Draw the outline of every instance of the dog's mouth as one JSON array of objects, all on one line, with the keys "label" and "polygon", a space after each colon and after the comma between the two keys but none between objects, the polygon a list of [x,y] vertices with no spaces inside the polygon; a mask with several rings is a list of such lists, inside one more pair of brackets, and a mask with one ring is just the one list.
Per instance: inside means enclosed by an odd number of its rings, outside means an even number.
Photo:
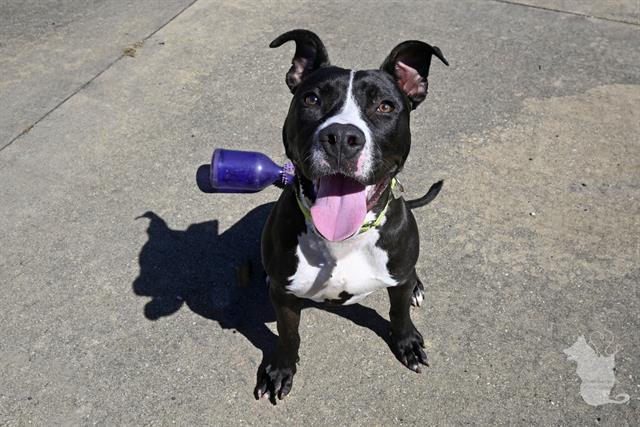
[{"label": "dog's mouth", "polygon": [[314,225],[319,233],[329,241],[340,241],[352,236],[358,231],[364,222],[368,211],[374,207],[386,188],[389,182],[388,178],[376,184],[367,186],[352,178],[341,174],[334,174],[321,177],[313,182],[316,195],[315,201],[310,210]]}]

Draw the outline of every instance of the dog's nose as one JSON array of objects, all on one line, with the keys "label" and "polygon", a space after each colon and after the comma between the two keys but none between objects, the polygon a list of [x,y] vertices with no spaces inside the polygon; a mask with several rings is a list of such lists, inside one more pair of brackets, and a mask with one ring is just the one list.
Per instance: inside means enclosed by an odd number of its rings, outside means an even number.
[{"label": "dog's nose", "polygon": [[338,159],[350,159],[359,153],[365,145],[365,134],[357,127],[350,124],[344,124],[334,123],[321,130],[319,134],[319,140],[326,153]]}]

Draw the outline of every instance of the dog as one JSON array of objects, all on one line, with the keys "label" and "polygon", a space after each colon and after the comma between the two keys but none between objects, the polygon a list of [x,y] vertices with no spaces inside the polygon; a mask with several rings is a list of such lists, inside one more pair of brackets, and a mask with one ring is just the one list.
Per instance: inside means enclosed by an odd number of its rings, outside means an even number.
[{"label": "dog", "polygon": [[390,320],[391,346],[397,358],[412,371],[421,372],[420,365],[428,365],[423,338],[410,319],[410,305],[420,305],[424,288],[415,270],[419,249],[419,232],[411,209],[429,203],[439,192],[442,182],[436,183],[423,198],[411,201],[393,197],[392,189],[410,151],[410,114],[426,97],[430,64],[433,55],[448,66],[447,61],[439,48],[420,41],[405,41],[394,48],[378,70],[350,70],[331,65],[323,42],[311,31],[298,29],[280,35],[269,45],[273,49],[293,40],[296,46],[292,64],[286,75],[286,83],[293,95],[282,133],[286,154],[295,166],[295,182],[283,191],[266,222],[262,236],[261,253],[271,301],[277,317],[278,343],[274,352],[258,370],[255,398],[281,399],[291,392],[300,342],[298,329],[303,299],[342,305],[354,304],[376,290],[387,288],[390,300]]}]

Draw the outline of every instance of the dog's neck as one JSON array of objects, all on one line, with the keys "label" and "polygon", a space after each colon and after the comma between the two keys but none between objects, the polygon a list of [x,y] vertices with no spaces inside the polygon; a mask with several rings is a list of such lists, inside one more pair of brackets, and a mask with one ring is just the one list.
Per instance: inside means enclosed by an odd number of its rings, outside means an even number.
[{"label": "dog's neck", "polygon": [[[379,227],[381,224],[387,209],[393,197],[393,188],[397,183],[396,177],[384,178],[374,189],[373,199],[371,205],[367,207],[367,215],[365,221],[355,235],[360,234],[370,229]],[[310,209],[315,201],[316,196],[314,186],[312,182],[303,176],[296,175],[293,184],[294,191],[298,206],[309,223],[314,224],[310,214]]]}]

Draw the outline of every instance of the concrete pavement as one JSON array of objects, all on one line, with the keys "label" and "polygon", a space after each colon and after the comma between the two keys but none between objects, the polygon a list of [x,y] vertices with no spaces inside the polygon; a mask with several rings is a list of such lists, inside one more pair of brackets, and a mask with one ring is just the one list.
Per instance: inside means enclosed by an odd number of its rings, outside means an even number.
[{"label": "concrete pavement", "polygon": [[[640,415],[640,361],[639,226],[640,38],[637,1],[594,2],[495,1],[362,3],[183,1],[165,2],[60,2],[4,2],[0,8],[0,203],[0,425],[230,424],[477,425],[635,425]],[[217,147],[258,150],[283,161],[280,131],[291,98],[283,80],[291,58],[291,46],[273,50],[266,46],[278,34],[298,26],[313,29],[324,39],[332,62],[345,67],[376,68],[395,44],[413,37],[440,46],[452,66],[433,63],[429,96],[411,118],[415,146],[401,178],[409,197],[421,194],[434,180],[445,179],[444,191],[432,205],[416,213],[423,241],[418,270],[427,287],[426,304],[411,314],[425,337],[432,366],[419,376],[400,366],[385,344],[388,305],[385,292],[372,295],[360,306],[342,310],[304,309],[301,327],[301,360],[291,396],[275,407],[252,399],[257,365],[274,344],[273,311],[256,279],[249,289],[236,286],[236,267],[249,260],[255,265],[261,225],[278,190],[245,196],[200,194],[193,181],[196,167]],[[613,395],[629,393],[629,403],[590,406],[582,399],[576,365],[563,352],[582,334],[601,355],[616,350]],[[127,47],[135,47],[134,57],[122,54]]]}]

